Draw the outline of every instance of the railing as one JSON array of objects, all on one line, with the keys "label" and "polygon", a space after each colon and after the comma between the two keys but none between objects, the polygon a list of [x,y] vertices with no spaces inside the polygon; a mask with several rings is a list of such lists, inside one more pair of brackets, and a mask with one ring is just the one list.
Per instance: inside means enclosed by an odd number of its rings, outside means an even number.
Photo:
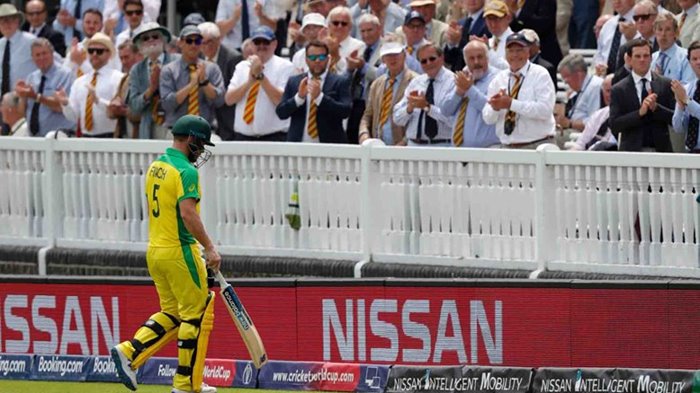
[{"label": "railing", "polygon": [[[214,156],[201,170],[203,193],[202,213],[206,226],[224,254],[280,256],[498,268],[537,269],[700,277],[697,236],[700,223],[696,185],[700,184],[700,157],[681,154],[653,154],[370,147],[267,143],[219,143]],[[168,146],[168,142],[142,141],[51,140],[6,138],[0,144],[0,244],[124,250],[146,250],[147,218],[143,186],[145,168]],[[291,193],[298,188],[301,228],[294,230],[285,218]]]}]

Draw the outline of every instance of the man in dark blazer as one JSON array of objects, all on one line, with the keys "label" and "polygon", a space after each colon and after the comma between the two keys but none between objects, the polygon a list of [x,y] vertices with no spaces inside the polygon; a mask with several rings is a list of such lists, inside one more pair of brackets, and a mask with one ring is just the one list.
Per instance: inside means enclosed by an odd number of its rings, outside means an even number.
[{"label": "man in dark blazer", "polygon": [[[243,60],[241,53],[234,49],[229,49],[225,45],[221,45],[221,36],[219,27],[214,22],[205,22],[198,25],[203,36],[202,49],[202,53],[207,60],[217,64],[221,71],[224,83],[224,87],[227,88],[234,73],[236,65]],[[215,110],[217,123],[217,134],[225,141],[229,141],[234,140],[234,132],[235,104],[230,106],[225,104]]]},{"label": "man in dark blazer", "polygon": [[350,78],[327,72],[329,50],[327,45],[318,41],[312,41],[306,47],[306,60],[309,70],[309,74],[301,74],[290,78],[285,88],[282,99],[276,109],[277,115],[282,119],[291,118],[290,126],[287,136],[289,142],[348,143],[348,139],[342,124],[342,120],[350,115],[352,104],[350,92]]},{"label": "man in dark blazer", "polygon": [[444,48],[444,56],[446,65],[453,71],[461,71],[465,66],[462,50],[469,40],[471,36],[481,37],[485,36],[490,38],[491,34],[488,30],[483,16],[484,0],[466,1],[466,16],[456,22],[452,22],[446,32],[447,38],[447,43]]},{"label": "man in dark blazer", "polygon": [[629,41],[627,53],[631,60],[631,74],[613,86],[611,94],[610,112],[611,126],[612,131],[618,141],[620,151],[643,151],[672,152],[672,147],[669,135],[669,126],[671,125],[675,102],[670,80],[650,72],[651,60],[651,45],[645,39],[636,39]]},{"label": "man in dark blazer", "polygon": [[22,26],[22,30],[29,32],[38,37],[45,38],[51,42],[54,47],[54,50],[62,56],[65,56],[66,48],[64,35],[60,32],[54,30],[52,26],[46,23],[47,17],[47,11],[46,4],[41,0],[32,0],[27,2],[25,7],[26,21]]},{"label": "man in dark blazer", "polygon": [[555,27],[557,9],[556,0],[525,0],[518,14],[517,6],[518,0],[511,0],[510,4],[514,17],[510,25],[511,29],[516,33],[525,28],[529,28],[537,32],[541,40],[541,45],[542,57],[551,63],[556,67],[563,56],[558,42]]}]

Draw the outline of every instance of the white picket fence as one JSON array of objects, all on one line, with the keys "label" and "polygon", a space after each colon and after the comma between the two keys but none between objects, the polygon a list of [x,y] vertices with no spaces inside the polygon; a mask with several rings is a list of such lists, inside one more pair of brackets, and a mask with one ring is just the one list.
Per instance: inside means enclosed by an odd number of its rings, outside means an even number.
[{"label": "white picket fence", "polygon": [[[338,259],[498,268],[541,269],[611,273],[700,277],[697,236],[700,223],[696,186],[700,185],[700,157],[682,154],[650,154],[371,147],[268,143],[220,143],[214,150],[214,158],[200,171],[203,190],[202,213],[206,226],[224,254]],[[167,141],[54,140],[3,138],[0,147],[0,244],[48,246],[111,250],[145,250],[147,238],[147,209],[144,196],[144,172],[151,161],[165,150]],[[285,219],[291,192],[298,188],[302,228],[294,231]]]}]

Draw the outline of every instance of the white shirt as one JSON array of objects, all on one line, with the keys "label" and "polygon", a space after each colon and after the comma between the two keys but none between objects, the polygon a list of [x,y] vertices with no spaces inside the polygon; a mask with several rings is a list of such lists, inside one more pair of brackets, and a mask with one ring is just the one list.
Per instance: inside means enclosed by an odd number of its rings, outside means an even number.
[{"label": "white shirt", "polygon": [[80,120],[81,130],[83,134],[90,135],[99,135],[109,133],[113,133],[118,119],[109,119],[107,115],[107,106],[117,92],[120,82],[123,76],[122,72],[103,66],[97,73],[97,78],[95,90],[98,99],[94,101],[92,113],[93,121],[93,129],[89,130],[85,129],[85,113],[88,90],[88,86],[92,80],[93,72],[86,74],[75,80],[71,88],[68,105],[62,107],[63,114],[69,120],[73,122]]},{"label": "white shirt", "polygon": [[118,48],[122,43],[128,39],[132,38],[133,34],[134,31],[138,30],[138,28],[142,26],[144,22],[142,20],[142,22],[137,28],[132,30],[129,26],[117,35],[115,39],[115,48]]},{"label": "white shirt", "polygon": [[363,41],[356,39],[349,35],[344,40],[340,42],[339,47],[339,54],[341,58],[336,67],[336,73],[340,74],[344,73],[347,69],[347,64],[345,59],[350,56],[353,51],[357,51],[359,57],[361,57],[364,52],[366,45]]},{"label": "white shirt", "polygon": [[489,65],[496,68],[500,70],[510,68],[505,58],[506,40],[509,35],[513,34],[513,32],[509,26],[498,38],[499,41],[497,46],[494,45],[496,38],[495,36],[489,38]]},{"label": "white shirt", "polygon": [[[289,127],[290,119],[282,120],[276,115],[275,110],[276,106],[272,102],[261,85],[257,95],[254,113],[254,117],[252,123],[248,124],[244,121],[243,117],[250,89],[246,93],[242,100],[236,104],[234,125],[236,132],[247,136],[262,136],[278,132],[286,132]],[[291,63],[287,60],[277,56],[272,56],[264,65],[263,73],[273,86],[280,89],[284,89],[292,70]],[[228,90],[233,90],[245,84],[249,78],[250,66],[250,61],[242,61],[237,64],[229,85]]]},{"label": "white shirt", "polygon": [[[276,20],[280,14],[280,9],[284,8],[280,1],[264,0],[247,0],[249,29],[250,35],[258,27],[260,26],[260,22],[255,11],[255,2],[262,4],[263,13],[270,19]],[[232,49],[237,49],[241,47],[243,30],[242,29],[243,18],[242,13],[239,19],[232,29],[227,34],[222,37],[222,44]],[[226,20],[231,18],[236,7],[242,4],[241,0],[219,0],[215,17],[215,22]]]},{"label": "white shirt", "polygon": [[[429,84],[429,76],[426,74],[422,74],[412,79],[406,89],[403,97],[394,108],[393,115],[393,120],[397,125],[406,127],[406,136],[408,139],[419,139],[423,141],[428,141],[429,139],[425,133],[425,117],[429,116],[437,121],[438,127],[437,135],[432,140],[442,139],[450,141],[452,136],[453,120],[449,115],[443,114],[440,108],[444,106],[444,102],[450,98],[455,85],[453,72],[444,67],[437,74],[433,83],[434,95],[434,102],[426,113],[423,109],[414,109],[410,115],[407,111],[408,100],[407,97],[414,91],[421,93],[425,93]],[[421,137],[417,138],[419,118],[424,111],[423,131],[421,129]]]},{"label": "white shirt", "polygon": [[[594,112],[587,120],[584,129],[575,142],[574,142],[571,150],[577,150],[581,151],[586,150],[586,145],[597,137],[598,131],[601,126],[609,117],[609,105]],[[613,139],[609,126],[603,137],[598,137],[602,141],[610,141]]]},{"label": "white shirt", "polygon": [[[597,47],[598,49],[593,59],[593,64],[607,64],[608,55],[611,49],[612,43],[614,37],[615,31],[618,27],[618,23],[620,19],[620,15],[616,15],[608,20],[601,29],[597,42]],[[624,14],[625,21],[633,21],[634,11],[632,7],[626,14]],[[624,34],[620,34],[620,46],[622,46],[626,41]]]},{"label": "white shirt", "polygon": [[[301,98],[298,93],[294,97],[296,105],[299,107],[306,103],[306,111],[305,118],[307,123],[303,135],[302,142],[307,143],[320,143],[319,137],[311,138],[308,132],[308,122],[310,106],[310,95],[307,94],[306,98]],[[314,101],[318,108],[320,104],[324,96],[322,90],[317,97]],[[319,78],[321,87],[321,91],[322,89],[327,75],[327,70]],[[307,78],[310,80],[313,76],[311,74],[307,74]]]},{"label": "white shirt", "polygon": [[[482,113],[485,124],[496,124],[496,133],[502,144],[529,143],[554,135],[555,123],[553,114],[556,97],[553,82],[547,70],[543,67],[528,61],[518,72],[525,76],[517,98],[513,99],[510,110],[516,113],[515,128],[509,136],[504,133],[504,124],[507,108],[497,111],[489,104],[485,105]],[[491,97],[503,89],[507,92],[514,81],[510,69],[500,71],[494,78],[489,86],[487,97]]]},{"label": "white shirt", "polygon": [[646,79],[646,89],[648,93],[651,86],[650,84],[652,80],[651,72],[649,69],[644,76],[638,76],[635,72],[631,72],[634,81],[638,99],[641,105],[642,90],[643,84],[641,80],[644,78]]}]

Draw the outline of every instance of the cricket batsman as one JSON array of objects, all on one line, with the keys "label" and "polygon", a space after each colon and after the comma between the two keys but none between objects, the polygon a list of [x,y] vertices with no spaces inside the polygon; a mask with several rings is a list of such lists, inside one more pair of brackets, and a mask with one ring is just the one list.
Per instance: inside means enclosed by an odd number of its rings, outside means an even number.
[{"label": "cricket batsman", "polygon": [[149,213],[149,240],[147,252],[147,264],[149,273],[153,280],[159,297],[160,311],[152,315],[136,332],[132,340],[122,342],[111,349],[111,355],[122,383],[131,390],[137,390],[136,370],[168,343],[177,337],[178,355],[178,366],[174,377],[172,393],[214,393],[217,389],[203,383],[203,372],[209,336],[213,326],[214,294],[208,290],[206,267],[200,252],[200,243],[204,248],[205,264],[216,270],[220,268],[221,258],[205,229],[199,215],[200,188],[198,168],[210,158],[211,152],[205,149],[205,145],[214,146],[211,142],[211,125],[201,116],[185,115],[176,121],[172,129],[173,146],[151,164],[146,175],[145,189]]}]

